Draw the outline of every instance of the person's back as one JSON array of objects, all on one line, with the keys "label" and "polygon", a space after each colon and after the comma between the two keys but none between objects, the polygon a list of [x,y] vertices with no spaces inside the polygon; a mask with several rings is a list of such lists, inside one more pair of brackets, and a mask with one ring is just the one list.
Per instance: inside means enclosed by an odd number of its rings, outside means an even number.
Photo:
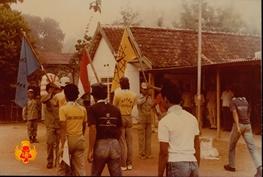
[{"label": "person's back", "polygon": [[121,155],[121,149],[119,139],[121,135],[122,120],[120,110],[115,106],[107,102],[107,86],[101,83],[97,83],[92,85],[92,92],[91,94],[96,102],[96,103],[89,108],[88,113],[89,138],[88,161],[92,162],[91,173],[92,176],[100,176],[106,164],[107,164],[109,171],[111,176],[121,176],[121,167],[120,163]]},{"label": "person's back", "polygon": [[120,127],[121,127],[121,123],[120,114],[119,116],[120,111],[117,107],[109,103],[105,104],[104,102],[98,102],[91,106],[89,110],[89,115],[92,115],[90,119],[89,124],[91,123],[95,123],[96,125],[97,132],[96,133],[96,138],[99,139],[103,139],[112,138],[119,139],[121,134]]},{"label": "person's back", "polygon": [[136,101],[136,94],[131,91],[130,92],[130,88],[129,79],[126,77],[122,77],[120,80],[121,91],[116,91],[113,100],[113,105],[117,106],[120,110],[121,111],[122,125],[120,142],[122,155],[121,156],[122,170],[130,169],[131,171],[132,167],[132,127],[133,125],[131,113]]},{"label": "person's back", "polygon": [[[70,136],[75,135],[82,135],[83,133],[82,126],[83,128],[83,124],[84,120],[86,123],[87,115],[85,107],[82,106],[75,102],[67,102],[66,104],[62,106],[59,110],[60,116],[60,121],[66,121],[66,135]],[[63,118],[62,116],[63,114]]]},{"label": "person's back", "polygon": [[246,98],[244,97],[234,97],[233,96],[232,101],[230,104],[230,108],[231,110],[236,109],[237,109],[237,111],[239,119],[239,123],[245,124],[249,124],[250,123],[249,110],[249,104]]},{"label": "person's back", "polygon": [[158,168],[158,176],[162,176],[166,168],[166,176],[191,176],[198,177],[198,167],[200,158],[199,153],[200,153],[199,134],[199,128],[197,119],[190,113],[182,109],[180,105],[181,101],[181,92],[179,88],[175,84],[170,81],[165,84],[162,89],[161,92],[164,97],[166,101],[166,105],[168,108],[167,114],[160,120],[158,128],[158,139],[160,143],[159,163]]},{"label": "person's back", "polygon": [[67,84],[64,89],[65,97],[68,103],[59,108],[60,130],[60,135],[61,147],[60,145],[61,151],[67,141],[69,155],[70,169],[63,160],[59,163],[58,175],[62,175],[66,176],[70,174],[74,176],[85,176],[85,160],[84,156],[85,148],[85,137],[84,137],[87,119],[87,113],[85,107],[79,105],[76,101],[79,93],[78,88],[75,84]]},{"label": "person's back", "polygon": [[114,100],[113,101],[113,105],[117,106],[120,110],[122,115],[131,115],[132,110],[134,105],[135,105],[136,97],[136,93],[128,89],[123,89],[115,92]]},{"label": "person's back", "polygon": [[188,112],[184,110],[179,106],[175,106],[171,109],[173,110],[169,109],[167,115],[162,118],[159,123],[159,126],[165,125],[168,129],[169,133],[169,141],[171,145],[169,149],[168,162],[171,161],[196,161],[196,159],[194,155],[195,151],[194,146],[194,139],[196,135],[197,133],[198,135],[197,129],[198,131],[198,124],[197,120],[193,115]]}]

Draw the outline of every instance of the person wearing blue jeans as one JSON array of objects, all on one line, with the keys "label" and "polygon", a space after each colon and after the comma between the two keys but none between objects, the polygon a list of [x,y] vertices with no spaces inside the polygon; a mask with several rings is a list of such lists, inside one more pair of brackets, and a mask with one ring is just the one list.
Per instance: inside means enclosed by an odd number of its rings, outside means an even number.
[{"label": "person wearing blue jeans", "polygon": [[235,163],[236,145],[241,135],[244,139],[255,166],[257,168],[257,172],[255,176],[256,177],[262,176],[262,166],[258,152],[257,153],[255,142],[254,142],[252,130],[250,122],[250,109],[249,104],[246,98],[242,96],[242,90],[241,88],[236,86],[234,94],[235,94],[235,98],[234,96],[230,104],[230,110],[232,111],[234,122],[230,136],[230,142],[229,146],[228,159],[229,163],[228,164],[224,166],[225,170],[234,172],[236,170],[235,167]]},{"label": "person wearing blue jeans", "polygon": [[158,130],[158,139],[160,143],[160,147],[158,167],[158,176],[163,176],[166,168],[166,176],[173,177],[199,177],[198,167],[200,160],[200,154],[199,131],[199,127],[197,119],[190,113],[185,110],[180,106],[181,98],[181,92],[178,86],[171,82],[167,82],[163,87],[161,91],[164,98],[165,105],[168,109],[167,114],[159,121]]},{"label": "person wearing blue jeans", "polygon": [[92,90],[91,94],[96,102],[95,104],[91,106],[88,110],[89,139],[88,160],[90,162],[92,162],[91,176],[100,176],[106,164],[107,164],[109,170],[110,176],[122,176],[121,167],[121,146],[119,141],[121,134],[122,122],[121,113],[119,108],[107,102],[107,88],[105,84],[98,83],[91,86]]}]

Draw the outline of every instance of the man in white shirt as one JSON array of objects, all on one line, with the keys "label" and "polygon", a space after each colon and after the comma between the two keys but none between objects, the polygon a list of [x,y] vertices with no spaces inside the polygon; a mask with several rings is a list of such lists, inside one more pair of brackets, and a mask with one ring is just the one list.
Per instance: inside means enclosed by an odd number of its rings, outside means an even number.
[{"label": "man in white shirt", "polygon": [[198,177],[198,166],[200,159],[199,129],[198,122],[196,118],[191,114],[183,109],[180,105],[181,99],[181,92],[177,86],[171,82],[167,82],[162,89],[161,93],[164,97],[164,100],[168,109],[167,114],[160,120],[158,128],[158,137],[160,144],[160,148],[158,168],[158,176],[163,176],[164,171],[166,168],[166,176],[187,176]]}]

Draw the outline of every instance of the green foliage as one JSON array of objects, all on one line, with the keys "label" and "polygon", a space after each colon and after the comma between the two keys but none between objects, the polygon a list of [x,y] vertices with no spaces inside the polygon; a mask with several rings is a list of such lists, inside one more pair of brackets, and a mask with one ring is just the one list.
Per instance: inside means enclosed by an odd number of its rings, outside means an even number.
[{"label": "green foliage", "polygon": [[63,42],[65,35],[62,31],[60,27],[58,22],[53,19],[49,18],[47,18],[41,19],[40,17],[36,16],[27,15],[23,15],[27,22],[31,30],[31,34],[34,39],[35,39],[36,47],[41,50],[46,51],[57,52],[61,52],[63,47]]},{"label": "green foliage", "polygon": [[18,11],[14,11],[9,8],[7,8],[4,6],[0,6],[0,68],[1,74],[0,81],[1,85],[0,92],[0,97],[3,98],[2,95],[6,96],[6,93],[11,93],[6,90],[8,90],[11,83],[13,84],[16,82],[18,63],[20,54],[21,42],[21,31],[23,31],[27,32],[28,28],[21,15]]},{"label": "green foliage", "polygon": [[[208,3],[203,1],[202,4],[202,30],[209,31],[230,32],[245,32],[247,31],[247,27],[239,15],[234,13],[233,7],[223,8],[225,9],[215,8],[211,7]],[[183,7],[183,11],[181,14],[181,18],[179,23],[173,22],[174,27],[178,27],[197,30],[198,28],[198,17],[199,7],[198,2],[200,1],[192,1],[192,3],[191,4],[184,2]]]},{"label": "green foliage", "polygon": [[11,9],[10,8],[10,4],[13,3],[21,2],[22,4],[23,0],[0,0],[0,6],[7,8]]}]

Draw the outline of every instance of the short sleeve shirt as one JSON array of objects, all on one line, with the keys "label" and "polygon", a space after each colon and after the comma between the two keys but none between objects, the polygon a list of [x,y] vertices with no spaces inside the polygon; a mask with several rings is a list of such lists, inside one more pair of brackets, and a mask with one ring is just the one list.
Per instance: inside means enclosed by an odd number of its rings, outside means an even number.
[{"label": "short sleeve shirt", "polygon": [[54,98],[56,101],[59,107],[59,108],[64,105],[65,105],[67,101],[66,100],[65,96],[64,91],[62,91],[58,93],[54,96]]},{"label": "short sleeve shirt", "polygon": [[121,111],[121,115],[128,116],[130,116],[133,108],[136,102],[136,93],[133,92],[133,91],[126,89],[122,89],[124,90],[119,90],[115,92],[115,95],[113,101],[113,105],[117,106],[120,110]]},{"label": "short sleeve shirt", "polygon": [[121,131],[122,123],[120,110],[117,107],[105,102],[98,102],[90,107],[88,111],[88,125],[96,125],[96,139],[109,139],[107,138],[119,139],[121,134]]},{"label": "short sleeve shirt", "polygon": [[245,97],[235,97],[233,98],[232,99],[232,100],[230,104],[230,110],[232,111],[236,109],[238,114],[239,119],[239,123],[245,124],[249,124],[250,123],[249,110],[249,106],[248,102]]},{"label": "short sleeve shirt", "polygon": [[168,152],[168,162],[192,161],[196,161],[196,159],[194,155],[195,151],[194,144],[194,140],[195,136],[199,134],[199,128],[197,120],[193,115],[184,110],[178,105],[174,105],[168,109],[167,115],[162,118],[159,123],[158,130],[158,138],[160,142],[165,142],[169,143]]},{"label": "short sleeve shirt", "polygon": [[66,135],[82,135],[83,133],[83,123],[86,122],[87,122],[87,113],[85,107],[82,106],[75,102],[68,102],[60,108],[59,109],[59,117],[60,121],[66,122]]}]

